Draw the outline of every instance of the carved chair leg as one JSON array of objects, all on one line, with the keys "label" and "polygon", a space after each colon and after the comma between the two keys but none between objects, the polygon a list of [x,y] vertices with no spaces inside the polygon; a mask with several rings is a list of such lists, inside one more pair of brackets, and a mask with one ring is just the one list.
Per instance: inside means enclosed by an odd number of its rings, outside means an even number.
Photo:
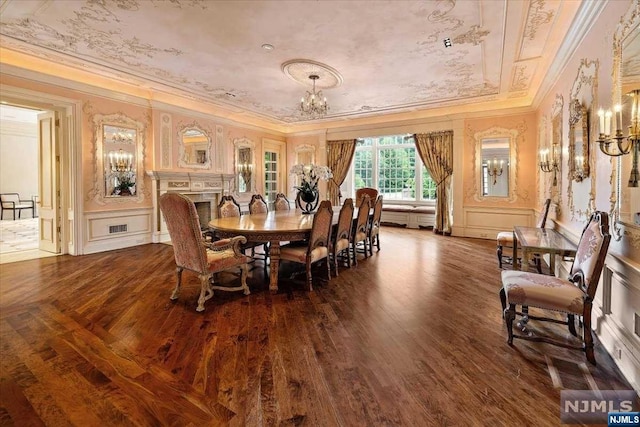
[{"label": "carved chair leg", "polygon": [[376,234],[375,238],[376,240],[376,246],[378,251],[380,251],[380,245],[379,234]]},{"label": "carved chair leg", "polygon": [[334,248],[333,257],[334,267],[336,275],[337,278],[339,275],[338,258],[338,254],[336,250]]},{"label": "carved chair leg", "polygon": [[500,300],[501,302],[503,315],[502,316],[504,319],[504,313],[506,309],[506,293],[504,288],[501,288],[499,292]]},{"label": "carved chair leg", "polygon": [[[328,255],[326,259],[327,269],[327,280],[330,281],[331,279],[331,275],[330,270],[331,272],[330,263],[330,258]],[[337,266],[337,264],[335,268],[336,270],[336,274],[338,269]]]},{"label": "carved chair leg", "polygon": [[241,285],[243,289],[244,295],[248,295],[250,294],[250,290],[246,282],[246,281],[248,270],[247,264],[243,264],[240,266],[241,270]]},{"label": "carved chair leg", "polygon": [[311,265],[310,261],[309,263],[308,261],[306,264],[306,279],[309,290],[309,291],[313,291],[312,284]]},{"label": "carved chair leg", "polygon": [[515,318],[515,304],[509,304],[509,308],[505,309],[504,314],[505,322],[507,327],[508,339],[507,341],[509,345],[513,345],[513,322]]},{"label": "carved chair leg", "polygon": [[568,328],[570,332],[573,336],[577,336],[577,334],[575,326],[575,315],[571,314],[568,314],[567,317]]},{"label": "carved chair leg", "polygon": [[367,258],[368,258],[368,252],[367,243],[368,239],[366,238],[361,242],[363,243],[364,253],[364,257]]},{"label": "carved chair leg", "polygon": [[213,296],[213,291],[211,288],[211,284],[210,282],[212,278],[212,274],[204,274],[199,276],[201,284],[201,292],[198,301],[198,305],[196,309],[197,312],[201,312],[205,310],[204,303]]},{"label": "carved chair leg", "polygon": [[497,248],[497,256],[499,264],[499,268],[502,268],[502,245],[498,245]]},{"label": "carved chair leg", "polygon": [[352,247],[353,260],[354,266],[357,266],[357,247],[355,242],[353,242]]},{"label": "carved chair leg", "polygon": [[347,245],[346,252],[347,250],[347,264],[348,268],[351,268],[351,249],[350,245]]},{"label": "carved chair leg", "polygon": [[179,267],[176,268],[177,283],[175,288],[174,289],[170,298],[171,300],[175,300],[178,299],[181,287],[181,283],[183,268]]},{"label": "carved chair leg", "polygon": [[538,274],[542,274],[542,271],[541,260],[540,256],[536,256],[534,259],[536,268],[538,273]]},{"label": "carved chair leg", "polygon": [[593,338],[591,330],[591,303],[587,302],[584,307],[583,322],[584,320],[583,332],[584,346],[587,360],[595,366],[596,362],[594,352],[594,347]]}]

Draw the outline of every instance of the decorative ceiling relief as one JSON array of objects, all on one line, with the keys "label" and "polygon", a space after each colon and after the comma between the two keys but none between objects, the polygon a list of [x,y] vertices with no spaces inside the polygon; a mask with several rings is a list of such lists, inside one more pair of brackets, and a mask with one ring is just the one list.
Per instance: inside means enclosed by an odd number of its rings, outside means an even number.
[{"label": "decorative ceiling relief", "polygon": [[[78,77],[82,83],[93,84],[92,76],[101,76],[148,90],[149,95],[178,96],[224,108],[231,114],[273,123],[292,123],[307,120],[295,111],[300,102],[300,84],[292,84],[291,78],[308,87],[309,70],[320,72],[317,84],[330,102],[327,118],[339,119],[476,103],[475,110],[482,111],[488,102],[529,96],[532,82],[542,82],[540,66],[521,60],[535,57],[545,50],[555,52],[568,28],[566,21],[555,23],[561,0],[537,0],[509,3],[491,0],[464,1],[410,2],[400,8],[396,2],[368,2],[364,9],[361,2],[341,1],[336,15],[336,1],[314,2],[312,10],[305,1],[288,2],[286,9],[278,1],[262,1],[257,8],[246,2],[219,2],[188,0],[155,1],[141,0],[80,0],[61,2],[47,0],[3,1],[0,17],[0,42],[3,48],[81,70]],[[308,60],[294,59],[311,53],[314,59],[332,64],[336,69]],[[506,22],[510,15],[524,17],[521,22]],[[517,59],[502,54],[507,52],[520,52]],[[511,81],[501,81],[505,69],[514,73],[503,77]],[[268,43],[274,47],[269,52],[260,46]],[[442,43],[446,37],[453,45],[448,48]],[[559,36],[551,40],[548,36],[552,31]],[[279,70],[283,62],[289,66]]]}]

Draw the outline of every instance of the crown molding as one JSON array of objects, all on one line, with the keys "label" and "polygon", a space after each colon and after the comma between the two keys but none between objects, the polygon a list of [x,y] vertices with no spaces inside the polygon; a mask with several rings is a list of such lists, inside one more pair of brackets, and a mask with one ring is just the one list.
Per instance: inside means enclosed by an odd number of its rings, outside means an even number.
[{"label": "crown molding", "polygon": [[539,107],[543,99],[545,99],[555,84],[558,78],[564,70],[580,44],[595,22],[610,1],[607,0],[602,0],[598,1],[582,1],[580,7],[576,16],[572,22],[571,26],[546,73],[544,78],[537,92],[534,97],[532,105],[536,109]]}]

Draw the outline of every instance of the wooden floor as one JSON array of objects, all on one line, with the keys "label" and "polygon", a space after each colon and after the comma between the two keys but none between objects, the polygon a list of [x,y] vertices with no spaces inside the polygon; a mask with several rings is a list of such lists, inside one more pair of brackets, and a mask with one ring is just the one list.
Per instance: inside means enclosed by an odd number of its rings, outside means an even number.
[{"label": "wooden floor", "polygon": [[[597,368],[585,362],[584,354],[543,344],[516,341],[514,348],[507,346],[498,295],[500,281],[493,241],[438,236],[427,230],[409,230],[384,227],[381,232],[381,251],[330,281],[315,280],[313,293],[305,290],[304,274],[290,278],[297,265],[281,265],[280,293],[271,295],[260,267],[250,273],[251,295],[217,292],[202,314],[195,312],[198,291],[197,278],[187,274],[180,301],[169,301],[175,278],[172,246],[155,244],[82,257],[64,256],[0,265],[0,425],[95,426],[113,425],[350,426],[474,426],[558,426],[560,389],[632,389],[597,343]],[[544,324],[545,331],[569,336],[559,325]],[[319,267],[317,275],[325,278],[326,269]]]}]

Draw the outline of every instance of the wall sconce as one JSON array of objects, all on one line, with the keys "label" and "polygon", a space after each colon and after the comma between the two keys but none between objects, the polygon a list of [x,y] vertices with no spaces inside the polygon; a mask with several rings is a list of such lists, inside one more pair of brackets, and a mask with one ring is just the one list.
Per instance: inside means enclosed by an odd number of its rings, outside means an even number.
[{"label": "wall sconce", "polygon": [[493,185],[496,185],[497,181],[497,177],[502,175],[503,171],[503,166],[504,160],[500,160],[498,163],[498,160],[494,158],[493,161],[488,161],[486,165],[487,167],[487,172],[489,176],[493,177]]},{"label": "wall sconce", "polygon": [[559,170],[559,160],[558,155],[557,144],[553,144],[551,154],[548,149],[540,150],[540,159],[539,164],[540,168],[543,172],[548,173],[553,172],[553,181],[552,185],[557,187],[557,173]]},{"label": "wall sconce", "polygon": [[598,141],[601,151],[608,156],[616,157],[632,153],[632,167],[628,184],[629,187],[639,187],[638,183],[640,176],[638,168],[638,160],[640,140],[640,110],[639,105],[640,89],[636,89],[626,94],[633,98],[632,102],[631,115],[628,136],[623,136],[622,131],[622,109],[620,105],[614,106],[615,118],[615,135],[611,135],[611,124],[613,113],[609,110],[605,111],[601,109],[598,111],[599,123],[600,128]]}]

